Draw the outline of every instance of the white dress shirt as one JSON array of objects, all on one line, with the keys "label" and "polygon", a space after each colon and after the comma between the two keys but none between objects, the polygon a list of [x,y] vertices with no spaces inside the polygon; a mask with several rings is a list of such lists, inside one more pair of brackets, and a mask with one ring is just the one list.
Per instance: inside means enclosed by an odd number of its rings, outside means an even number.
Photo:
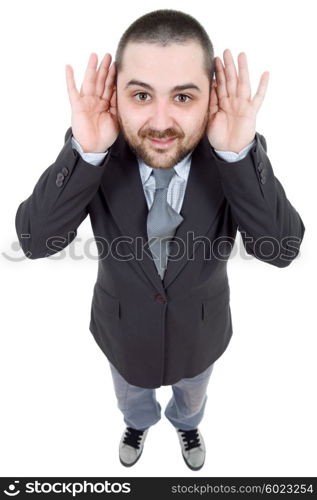
[{"label": "white dress shirt", "polygon": [[[172,178],[169,184],[167,194],[167,201],[175,211],[180,212],[183,201],[190,169],[191,165],[192,151],[185,158],[173,167],[176,173]],[[153,169],[138,158],[139,170],[140,175],[146,200],[149,210],[153,202],[155,190],[155,179],[153,175],[151,175]],[[102,163],[108,151],[101,153],[85,153],[74,137],[72,137],[72,147],[76,149],[87,163],[90,163],[96,166]],[[230,162],[238,161],[244,158],[255,143],[255,139],[238,153],[227,151],[214,150],[223,160]]]}]

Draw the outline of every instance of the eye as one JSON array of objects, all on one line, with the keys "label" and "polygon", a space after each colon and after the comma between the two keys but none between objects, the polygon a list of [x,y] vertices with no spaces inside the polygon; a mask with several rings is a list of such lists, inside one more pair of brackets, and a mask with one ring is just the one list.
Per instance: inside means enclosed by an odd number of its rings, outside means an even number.
[{"label": "eye", "polygon": [[[144,92],[140,92],[136,94],[135,93],[134,97],[139,96],[145,96],[150,95]],[[144,98],[140,99],[136,99],[139,101],[146,101],[146,99],[142,99]]]},{"label": "eye", "polygon": [[180,97],[189,99],[189,101],[185,101],[185,100],[178,101],[178,102],[187,103],[185,102],[190,102],[191,100],[192,99],[188,96],[183,94],[178,94],[176,97],[182,96]]}]

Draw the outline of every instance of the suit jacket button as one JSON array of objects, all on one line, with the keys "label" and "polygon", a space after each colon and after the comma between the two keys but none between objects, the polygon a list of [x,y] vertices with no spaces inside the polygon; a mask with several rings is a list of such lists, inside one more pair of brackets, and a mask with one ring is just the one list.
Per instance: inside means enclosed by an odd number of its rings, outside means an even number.
[{"label": "suit jacket button", "polygon": [[67,176],[69,172],[68,168],[67,167],[63,167],[61,171],[64,176]]},{"label": "suit jacket button", "polygon": [[155,296],[155,300],[159,303],[166,303],[166,299],[162,296],[158,294],[158,295]]},{"label": "suit jacket button", "polygon": [[57,175],[56,179],[61,180],[63,181],[64,179],[64,175],[63,174],[59,172]]},{"label": "suit jacket button", "polygon": [[63,180],[62,179],[58,179],[57,177],[56,181],[56,185],[59,187],[61,187],[63,184]]},{"label": "suit jacket button", "polygon": [[267,179],[267,178],[263,173],[260,178],[262,184],[265,184]]},{"label": "suit jacket button", "polygon": [[257,166],[258,171],[261,172],[263,170],[264,166],[263,162],[261,161],[260,161]]}]

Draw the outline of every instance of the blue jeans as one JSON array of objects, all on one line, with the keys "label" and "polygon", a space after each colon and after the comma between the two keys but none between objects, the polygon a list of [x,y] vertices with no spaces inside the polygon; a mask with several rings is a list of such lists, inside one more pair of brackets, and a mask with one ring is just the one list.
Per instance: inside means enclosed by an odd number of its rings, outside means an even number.
[{"label": "blue jeans", "polygon": [[[176,429],[189,430],[196,428],[203,418],[206,402],[208,397],[206,393],[209,380],[214,364],[212,364],[206,370],[194,377],[190,378],[184,378],[172,385],[173,394],[167,405],[164,414]],[[109,362],[110,367],[119,408],[123,414],[126,425],[136,429],[143,430],[158,422],[161,418],[161,406],[156,399],[156,389],[144,388],[129,384],[121,375],[113,365]]]}]

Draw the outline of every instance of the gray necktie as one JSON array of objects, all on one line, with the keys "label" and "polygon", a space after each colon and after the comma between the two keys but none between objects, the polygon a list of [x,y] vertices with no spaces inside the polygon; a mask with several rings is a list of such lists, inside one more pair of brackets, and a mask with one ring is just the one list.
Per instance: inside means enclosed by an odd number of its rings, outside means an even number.
[{"label": "gray necktie", "polygon": [[[167,196],[168,186],[171,179],[176,173],[174,168],[163,169],[153,168],[152,173],[155,176],[156,186],[153,203],[148,214],[147,223],[147,231],[149,242],[149,246],[153,256],[154,262],[162,280],[167,266],[169,246],[169,241],[174,235],[176,229],[183,220],[183,217],[175,211],[167,201]],[[151,240],[153,237],[153,243]]]}]

